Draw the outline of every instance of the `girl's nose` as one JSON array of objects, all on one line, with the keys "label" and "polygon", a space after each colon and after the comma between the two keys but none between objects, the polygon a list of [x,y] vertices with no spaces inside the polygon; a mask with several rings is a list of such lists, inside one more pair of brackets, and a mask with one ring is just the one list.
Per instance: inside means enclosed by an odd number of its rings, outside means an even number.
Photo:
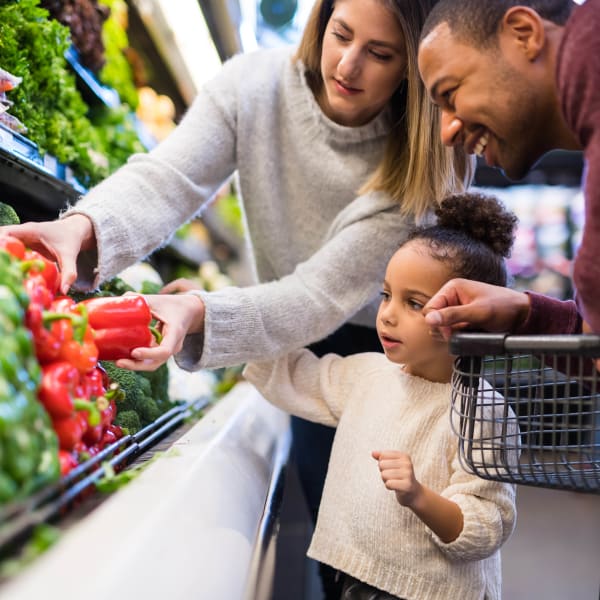
[{"label": "girl's nose", "polygon": [[395,318],[393,312],[388,309],[389,310],[386,310],[382,311],[381,316],[382,323],[385,325],[392,326],[395,324]]},{"label": "girl's nose", "polygon": [[452,113],[446,110],[442,110],[440,134],[441,134],[441,139],[444,144],[448,146],[454,146],[462,143],[462,135],[464,128],[462,120],[457,117]]}]

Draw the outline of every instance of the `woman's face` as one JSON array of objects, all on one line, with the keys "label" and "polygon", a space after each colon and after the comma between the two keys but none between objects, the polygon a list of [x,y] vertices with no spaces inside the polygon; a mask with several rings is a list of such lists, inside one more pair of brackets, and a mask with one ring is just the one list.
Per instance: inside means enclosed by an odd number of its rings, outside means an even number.
[{"label": "woman's face", "polygon": [[327,25],[322,43],[321,69],[324,85],[318,101],[324,113],[335,122],[347,126],[359,126],[368,122],[383,109],[405,76],[407,63],[404,38],[396,17],[380,0],[336,0],[333,12]]}]

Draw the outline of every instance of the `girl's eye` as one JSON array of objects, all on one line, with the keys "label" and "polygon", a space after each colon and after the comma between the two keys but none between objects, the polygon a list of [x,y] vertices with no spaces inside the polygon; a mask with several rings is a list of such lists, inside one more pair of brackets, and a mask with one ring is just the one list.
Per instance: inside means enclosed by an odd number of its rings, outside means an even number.
[{"label": "girl's eye", "polygon": [[382,301],[387,301],[390,299],[390,295],[389,293],[385,291],[381,291],[380,294]]},{"label": "girl's eye", "polygon": [[408,300],[408,304],[412,311],[413,310],[419,312],[423,309],[424,305],[421,303],[414,300]]}]

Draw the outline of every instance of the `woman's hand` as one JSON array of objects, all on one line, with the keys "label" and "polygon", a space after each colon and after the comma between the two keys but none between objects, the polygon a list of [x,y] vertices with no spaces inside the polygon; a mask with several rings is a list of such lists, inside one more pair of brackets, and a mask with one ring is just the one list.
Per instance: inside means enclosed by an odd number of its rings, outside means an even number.
[{"label": "woman's hand", "polygon": [[439,333],[447,341],[453,332],[468,328],[474,328],[491,332],[512,332],[525,321],[529,312],[529,298],[527,294],[507,288],[465,279],[453,279],[444,284],[423,308],[425,319],[434,334]]},{"label": "woman's hand", "polygon": [[159,321],[158,328],[163,336],[160,345],[152,346],[148,348],[137,348],[132,351],[131,358],[118,360],[115,364],[119,367],[133,370],[148,371],[154,370],[167,361],[169,357],[179,352],[182,348],[185,337],[189,334],[204,332],[205,305],[199,296],[192,294],[158,294],[144,296],[149,304],[153,317]]},{"label": "woman's hand", "polygon": [[60,290],[65,295],[77,278],[77,258],[81,250],[95,249],[96,243],[94,231],[91,221],[85,216],[80,214],[75,214],[63,219],[44,222],[30,222],[18,225],[0,227],[0,234],[6,234],[18,238],[28,247],[38,252],[49,259],[57,262],[60,270]]},{"label": "woman's hand", "polygon": [[160,291],[161,294],[165,294],[184,293],[189,291],[202,289],[201,285],[197,282],[190,279],[182,278],[178,278],[166,284]]}]

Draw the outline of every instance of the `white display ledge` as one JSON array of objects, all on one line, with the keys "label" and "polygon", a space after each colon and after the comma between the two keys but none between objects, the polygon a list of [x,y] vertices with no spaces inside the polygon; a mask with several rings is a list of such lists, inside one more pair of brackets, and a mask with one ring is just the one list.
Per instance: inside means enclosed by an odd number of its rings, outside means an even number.
[{"label": "white display ledge", "polygon": [[44,598],[67,600],[122,598],[153,600],[203,598],[214,600],[234,600],[245,597],[248,586],[256,582],[257,546],[262,546],[261,532],[264,528],[263,513],[268,514],[274,477],[281,468],[282,449],[289,450],[289,420],[287,414],[267,403],[248,383],[240,383],[172,446],[177,450],[156,460],[134,480],[117,492],[64,534],[57,544],[20,575],[0,587],[0,598],[14,600],[38,600]]}]

